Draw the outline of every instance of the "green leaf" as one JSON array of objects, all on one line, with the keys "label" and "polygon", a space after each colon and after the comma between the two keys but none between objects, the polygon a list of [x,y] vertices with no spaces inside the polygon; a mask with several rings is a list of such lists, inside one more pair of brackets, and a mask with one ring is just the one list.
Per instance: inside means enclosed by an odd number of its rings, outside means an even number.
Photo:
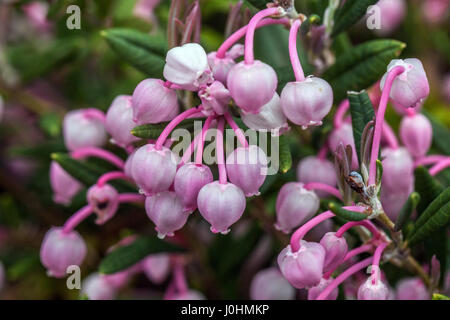
[{"label": "green leaf", "polygon": [[381,185],[381,182],[383,174],[383,170],[382,160],[381,162],[378,158],[376,161],[376,185],[379,186]]},{"label": "green leaf", "polygon": [[61,120],[59,115],[55,113],[50,112],[48,113],[44,113],[40,118],[39,122],[40,126],[42,129],[48,136],[52,137],[56,137],[60,134],[61,128]]},{"label": "green leaf", "polygon": [[[138,126],[132,129],[131,132],[134,136],[144,139],[157,139],[166,127],[170,122],[164,122],[156,124],[146,124]],[[186,129],[190,131],[194,128],[196,121],[203,123],[204,119],[194,118],[190,118],[192,119],[187,119],[180,122],[176,128],[182,128]],[[201,128],[201,124],[199,127]]]},{"label": "green leaf", "polygon": [[367,215],[363,213],[351,211],[344,209],[339,205],[333,202],[332,201],[329,205],[329,209],[337,216],[347,221],[359,221],[363,220],[367,218]]},{"label": "green leaf", "polygon": [[430,121],[432,125],[433,131],[433,141],[435,146],[443,153],[447,155],[450,155],[450,130],[449,130],[441,124],[433,117],[432,117],[430,113],[423,111],[423,114],[427,116],[427,117]]},{"label": "green leaf", "polygon": [[365,127],[366,127],[367,123],[374,119],[375,115],[372,103],[366,91],[364,90],[360,92],[353,92],[351,91],[347,93],[349,101],[352,121],[353,134],[355,145],[356,151],[360,161],[360,163],[362,158],[361,151],[361,137]]},{"label": "green leaf", "polygon": [[266,9],[268,3],[272,2],[272,0],[246,0],[246,2],[259,9]]},{"label": "green leaf", "polygon": [[442,294],[434,293],[432,296],[432,300],[450,300],[450,298],[447,296]]},{"label": "green leaf", "polygon": [[158,36],[152,36],[142,32],[132,29],[118,28],[101,31],[101,35],[105,38],[112,49],[127,62],[150,77],[161,78],[163,74],[163,70],[165,63],[165,56],[167,52],[167,46],[164,37]]},{"label": "green leaf", "polygon": [[417,207],[418,213],[421,214],[444,190],[442,186],[435,178],[431,176],[426,168],[422,166],[416,168],[414,173],[415,177],[415,191],[419,193],[421,197],[419,203]]},{"label": "green leaf", "polygon": [[341,32],[346,30],[361,19],[367,12],[368,7],[375,4],[379,0],[347,0],[337,11],[334,17],[334,24],[332,34],[332,38]]},{"label": "green leaf", "polygon": [[410,195],[400,211],[397,219],[395,225],[395,231],[399,231],[403,229],[406,224],[409,220],[412,213],[415,209],[420,201],[420,197],[419,193],[415,192],[414,192],[410,194]]},{"label": "green leaf", "polygon": [[112,274],[120,271],[132,266],[146,257],[151,254],[177,252],[183,252],[184,249],[171,243],[166,242],[155,237],[140,237],[132,243],[128,245],[119,247],[107,255],[101,262],[99,268],[99,272],[106,274]]},{"label": "green leaf", "polygon": [[386,72],[386,68],[391,60],[399,56],[402,51],[407,46],[403,43],[395,40],[385,39],[379,40],[371,40],[354,47],[349,51],[342,54],[337,60],[335,64],[325,71],[323,78],[329,82],[333,89],[334,95],[334,99],[337,103],[346,97],[347,91],[360,91],[369,87],[373,84]]},{"label": "green leaf", "polygon": [[290,147],[288,139],[284,136],[280,136],[279,142],[280,162],[280,167],[279,171],[282,173],[286,173],[287,172],[291,169],[292,165],[292,157],[290,149]]}]

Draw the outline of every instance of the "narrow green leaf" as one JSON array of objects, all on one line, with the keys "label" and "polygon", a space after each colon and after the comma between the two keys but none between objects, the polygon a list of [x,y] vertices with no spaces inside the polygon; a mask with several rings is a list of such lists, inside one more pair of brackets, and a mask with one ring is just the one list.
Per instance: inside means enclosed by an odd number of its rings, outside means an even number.
[{"label": "narrow green leaf", "polygon": [[346,30],[361,19],[367,12],[368,7],[375,4],[379,0],[347,0],[337,11],[334,18],[334,24],[332,34],[332,38],[341,32]]},{"label": "narrow green leaf", "polygon": [[291,153],[288,139],[284,136],[280,136],[279,142],[280,160],[280,167],[279,171],[282,173],[285,173],[291,169],[292,165],[292,155]]},{"label": "narrow green leaf", "polygon": [[354,47],[349,51],[342,54],[337,60],[335,64],[325,71],[323,78],[329,82],[333,89],[334,95],[334,99],[337,103],[345,98],[347,91],[360,91],[369,87],[377,81],[386,71],[386,67],[391,60],[399,56],[402,51],[407,46],[403,43],[395,40],[385,39],[379,40],[371,40]]},{"label": "narrow green leaf", "polygon": [[418,204],[420,200],[420,195],[416,192],[414,192],[410,194],[410,195],[400,211],[397,219],[395,225],[395,231],[399,231],[403,229],[406,224],[409,220],[412,213],[414,211]]},{"label": "narrow green leaf", "polygon": [[383,172],[383,167],[382,163],[378,158],[376,161],[376,185],[379,186],[380,186],[382,178]]},{"label": "narrow green leaf", "polygon": [[350,221],[359,221],[363,220],[367,218],[367,215],[363,213],[351,211],[344,209],[340,206],[337,204],[333,202],[332,201],[329,205],[329,209],[337,216],[345,220]]},{"label": "narrow green leaf", "polygon": [[155,237],[140,237],[132,243],[128,245],[120,247],[114,250],[103,259],[100,264],[99,271],[104,274],[112,274],[120,271],[132,266],[146,257],[151,254],[177,252],[183,252],[184,249],[171,243],[166,242]]},{"label": "narrow green leaf", "polygon": [[419,193],[421,197],[417,209],[419,214],[422,214],[429,205],[431,203],[445,190],[442,186],[435,178],[431,176],[426,168],[422,166],[416,168],[414,173],[415,177],[415,191]]},{"label": "narrow green leaf", "polygon": [[[132,129],[131,132],[134,136],[144,139],[157,139],[166,127],[170,122],[164,122],[156,124],[146,124],[138,126]],[[193,118],[191,119],[187,119],[182,121],[176,128],[183,128],[191,131],[194,127],[196,121],[203,123],[204,119]],[[201,124],[200,127],[201,129]]]}]

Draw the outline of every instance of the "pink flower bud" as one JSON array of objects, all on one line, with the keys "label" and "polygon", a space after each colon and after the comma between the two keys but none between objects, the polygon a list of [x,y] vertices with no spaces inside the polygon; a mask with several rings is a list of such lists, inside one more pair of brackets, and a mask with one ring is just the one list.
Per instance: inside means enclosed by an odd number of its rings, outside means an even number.
[{"label": "pink flower bud", "polygon": [[124,172],[127,177],[133,179],[132,174],[132,169],[131,171],[132,166],[132,162],[135,151],[133,151],[128,157],[125,162],[124,168]]},{"label": "pink flower bud", "polygon": [[214,233],[220,233],[225,234],[230,231],[229,227],[240,219],[246,207],[246,201],[245,196],[242,190],[234,184],[230,183],[221,184],[219,181],[214,181],[204,186],[199,193],[197,202],[199,210],[204,219],[208,221],[211,225],[211,231]]},{"label": "pink flower bud", "polygon": [[[321,159],[315,156],[308,156],[301,160],[298,165],[297,170],[297,179],[301,182],[305,184],[312,182],[318,182],[326,184],[335,187],[336,185],[336,175],[334,166],[329,160],[325,159]],[[326,197],[330,195],[326,192],[318,190],[316,193],[319,197]]]},{"label": "pink flower bud", "polygon": [[165,86],[163,81],[159,79],[145,79],[138,84],[133,93],[132,97],[133,121],[138,124],[157,123],[171,120],[179,113],[179,106],[176,91]]},{"label": "pink flower bud", "polygon": [[165,191],[146,198],[145,207],[147,215],[153,222],[156,226],[155,229],[158,233],[158,237],[162,239],[166,236],[170,237],[174,235],[174,231],[181,229],[187,221],[189,213],[185,212],[183,209],[183,204],[175,193],[170,191]]},{"label": "pink flower bud", "polygon": [[154,254],[149,256],[142,261],[142,267],[145,274],[150,281],[155,284],[160,284],[164,282],[167,278],[170,272],[170,255],[162,253],[160,254]]},{"label": "pink flower bud", "polygon": [[265,153],[262,149],[255,145],[251,145],[246,148],[244,147],[239,147],[229,154],[226,160],[226,168],[230,182],[239,187],[244,193],[248,197],[255,195],[259,195],[259,188],[261,187],[265,180],[267,172],[267,165],[268,161]]},{"label": "pink flower bud", "polygon": [[281,105],[284,115],[292,122],[303,127],[305,129],[310,126],[322,125],[322,119],[330,112],[333,102],[333,94],[331,86],[325,80],[313,76],[309,76],[304,81],[298,82],[288,82],[281,93]]},{"label": "pink flower bud", "polygon": [[[313,287],[308,290],[308,300],[316,300],[317,298],[326,288],[333,280],[333,278],[329,278],[329,279],[322,278],[317,286]],[[327,296],[326,300],[336,300],[338,296],[339,291],[337,287]]]},{"label": "pink flower bud", "polygon": [[400,280],[396,287],[396,300],[430,300],[430,295],[427,289],[420,278],[409,278]]},{"label": "pink flower bud", "polygon": [[385,212],[391,220],[395,221],[397,218],[400,211],[407,200],[410,194],[414,189],[414,183],[413,179],[408,178],[409,182],[409,186],[405,189],[401,189],[396,191],[392,191],[387,188],[381,188],[380,200],[382,204],[383,208]]},{"label": "pink flower bud", "polygon": [[106,115],[105,126],[108,132],[112,137],[112,142],[122,147],[126,147],[135,141],[140,139],[131,134],[131,130],[137,125],[133,120],[133,110],[131,100],[131,96],[122,95],[115,98],[112,103],[108,110]]},{"label": "pink flower bud", "polygon": [[99,110],[92,108],[88,109],[81,109],[68,112],[64,118],[63,125],[63,135],[65,144],[68,150],[74,151],[80,148],[89,147],[102,147],[107,141],[107,134],[104,127],[104,114]]},{"label": "pink flower bud", "polygon": [[118,209],[119,205],[119,195],[115,188],[108,184],[106,184],[100,187],[96,185],[91,186],[87,193],[87,200],[88,204],[92,207],[97,216],[96,223],[100,225],[105,223],[111,219],[116,213]]},{"label": "pink flower bud", "polygon": [[343,123],[341,127],[333,129],[330,135],[328,140],[331,151],[335,152],[341,142],[345,146],[350,145],[353,151],[352,156],[352,168],[355,169],[359,167],[358,161],[358,157],[356,151],[353,134],[353,129],[351,123]]},{"label": "pink flower bud", "polygon": [[245,125],[254,130],[274,130],[273,135],[280,135],[289,130],[289,126],[286,118],[282,112],[281,107],[279,94],[275,93],[273,97],[269,102],[262,106],[258,113],[254,114],[246,114],[242,113],[241,118]]},{"label": "pink flower bud", "polygon": [[72,231],[69,233],[64,233],[62,228],[56,227],[52,227],[46,234],[42,243],[40,251],[40,258],[42,263],[47,269],[47,275],[59,278],[65,277],[67,268],[72,265],[80,266],[87,252],[87,248],[84,241],[76,231]]},{"label": "pink flower bud", "polygon": [[384,74],[383,78],[381,79],[380,86],[381,90],[383,90],[387,74],[391,69],[397,66],[403,66],[406,70],[394,79],[390,94],[390,98],[404,107],[415,107],[429,95],[429,83],[424,69],[420,60],[415,58],[405,59],[406,60],[395,59],[390,62],[387,68],[388,72]]},{"label": "pink flower bud", "polygon": [[214,113],[218,115],[223,115],[227,109],[231,98],[229,91],[225,87],[222,83],[218,81],[214,81],[211,85],[204,88],[199,91],[198,94],[202,102],[203,109],[202,112],[208,116]]},{"label": "pink flower bud", "polygon": [[430,122],[424,115],[420,114],[415,114],[415,115],[403,117],[400,126],[400,136],[404,145],[405,145],[413,157],[417,158],[425,156],[431,146],[433,132],[432,127]]},{"label": "pink flower bud", "polygon": [[[378,276],[371,276],[359,287],[357,295],[358,300],[387,300],[389,296],[389,289]],[[376,279],[373,281],[373,277]]]},{"label": "pink flower bud", "polygon": [[227,52],[224,58],[217,58],[217,52],[212,52],[208,54],[208,62],[213,74],[215,80],[222,82],[224,84],[226,84],[228,75],[230,70],[236,65],[235,59],[243,55],[244,53],[244,46],[240,44],[236,44]]},{"label": "pink flower bud", "polygon": [[89,300],[114,300],[116,293],[116,289],[106,280],[104,276],[96,273],[90,275],[85,279],[83,280],[81,294],[82,296],[85,295],[87,296]]},{"label": "pink flower bud", "polygon": [[188,290],[187,292],[181,293],[176,293],[172,298],[172,300],[206,300],[206,298],[201,292],[194,290]]},{"label": "pink flower bud", "polygon": [[383,149],[381,154],[383,167],[382,186],[386,192],[397,193],[401,190],[409,190],[414,180],[413,172],[414,168],[413,161],[407,149],[402,147],[397,149],[387,148]]},{"label": "pink flower bud", "polygon": [[294,300],[296,291],[276,267],[273,267],[259,271],[253,278],[250,287],[250,299],[255,300]]},{"label": "pink flower bud", "polygon": [[323,237],[320,242],[326,252],[324,266],[324,272],[329,272],[327,271],[333,270],[340,265],[343,261],[348,250],[348,246],[346,241],[344,237],[338,237],[335,232],[327,232]]},{"label": "pink flower bud", "polygon": [[320,204],[320,200],[314,192],[305,189],[303,183],[289,182],[281,188],[276,201],[276,209],[277,221],[275,225],[277,229],[287,233],[291,232],[292,229],[301,225],[314,216],[318,209]]},{"label": "pink flower bud", "polygon": [[168,190],[175,178],[177,166],[177,159],[170,149],[163,147],[159,150],[155,149],[155,145],[151,144],[147,144],[136,150],[132,158],[131,173],[136,183],[141,188],[140,193],[141,192],[148,196],[155,194],[159,192]]},{"label": "pink flower bud", "polygon": [[195,91],[204,86],[213,82],[212,72],[209,67],[206,53],[200,45],[196,43],[187,43],[182,46],[173,48],[168,51],[166,58],[166,64],[164,68],[164,77],[169,81],[182,87],[187,90]]},{"label": "pink flower bud", "polygon": [[292,252],[290,245],[282,250],[278,257],[278,264],[283,275],[296,289],[310,288],[319,285],[323,274],[323,267],[325,256],[325,250],[320,244],[301,240],[300,245],[300,249],[296,252]]},{"label": "pink flower bud", "polygon": [[243,113],[258,113],[260,109],[272,99],[277,87],[278,81],[277,76],[272,67],[260,61],[256,60],[253,64],[246,64],[244,61],[237,64],[232,68],[228,75],[227,86],[237,106],[240,107]]},{"label": "pink flower bud", "polygon": [[50,183],[54,194],[53,197],[54,202],[65,205],[69,205],[73,197],[81,190],[82,186],[78,181],[71,176],[56,162],[52,160],[50,167]]},{"label": "pink flower bud", "polygon": [[404,0],[379,0],[376,4],[380,11],[379,13],[380,15],[381,29],[375,29],[377,34],[384,35],[391,33],[401,24],[405,16],[407,7]]},{"label": "pink flower bud", "polygon": [[179,198],[183,202],[184,210],[189,213],[193,212],[197,207],[197,199],[200,189],[207,184],[213,182],[213,176],[209,167],[204,165],[198,165],[194,163],[187,163],[178,169],[175,177],[174,186],[175,191]]}]

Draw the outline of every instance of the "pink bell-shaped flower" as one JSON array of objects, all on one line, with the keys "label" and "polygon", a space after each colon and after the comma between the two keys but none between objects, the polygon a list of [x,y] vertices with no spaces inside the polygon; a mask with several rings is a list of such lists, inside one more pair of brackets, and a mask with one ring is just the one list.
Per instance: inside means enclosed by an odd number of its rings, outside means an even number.
[{"label": "pink bell-shaped flower", "polygon": [[413,157],[418,158],[425,156],[431,146],[433,133],[432,127],[430,122],[424,115],[420,114],[413,114],[415,115],[407,116],[403,117],[399,129],[401,140]]},{"label": "pink bell-shaped flower", "polygon": [[147,144],[136,150],[132,158],[131,173],[136,183],[140,188],[140,192],[144,193],[146,196],[150,196],[159,192],[165,191],[169,189],[173,182],[176,174],[177,166],[177,159],[170,149],[163,147],[158,151],[153,144]]},{"label": "pink bell-shaped flower", "polygon": [[85,279],[83,280],[82,285],[81,296],[86,295],[89,300],[113,300],[116,295],[116,290],[107,280],[104,276],[96,273],[90,275]]},{"label": "pink bell-shaped flower", "polygon": [[163,72],[166,79],[171,82],[178,85],[184,89],[188,90],[195,91],[204,86],[213,82],[212,72],[209,67],[206,52],[198,43],[187,43],[182,46],[173,48],[168,51],[166,58],[166,64]]},{"label": "pink bell-shaped flower", "polygon": [[331,86],[325,80],[313,76],[309,76],[304,81],[298,82],[288,82],[281,93],[281,106],[284,114],[289,120],[305,129],[310,126],[317,126],[322,124],[322,119],[330,112],[333,102],[333,92]]},{"label": "pink bell-shaped flower", "polygon": [[376,271],[375,275],[370,276],[358,289],[357,298],[359,300],[387,300],[389,296],[389,290],[387,286],[383,282]]},{"label": "pink bell-shaped flower", "polygon": [[324,268],[323,267],[324,272],[329,272],[327,271],[333,270],[342,263],[348,251],[348,246],[346,241],[344,237],[338,237],[335,232],[327,232],[323,237],[320,242],[326,253],[325,257]]},{"label": "pink bell-shaped flower", "polygon": [[175,193],[170,191],[165,191],[146,198],[145,207],[147,215],[153,222],[156,226],[155,228],[158,233],[158,237],[162,239],[166,236],[173,236],[175,231],[181,229],[187,221],[189,214],[183,210],[183,205],[181,201]]},{"label": "pink bell-shaped flower", "polygon": [[430,300],[430,295],[427,289],[420,278],[406,278],[408,279],[403,279],[399,281],[396,287],[396,300]]},{"label": "pink bell-shaped flower", "polygon": [[65,145],[69,151],[74,151],[86,147],[102,147],[107,141],[107,134],[104,127],[104,114],[100,110],[92,108],[87,109],[81,109],[68,112],[64,118],[63,123],[63,133]]},{"label": "pink bell-shaped flower", "polygon": [[251,145],[246,148],[244,147],[238,147],[229,154],[226,160],[226,168],[230,182],[239,187],[244,193],[248,197],[255,195],[259,195],[259,188],[261,187],[265,180],[267,172],[267,165],[268,161],[265,153],[262,149],[255,145]]},{"label": "pink bell-shaped flower", "polygon": [[128,157],[125,162],[124,169],[124,173],[128,178],[133,179],[132,172],[132,163],[133,157],[135,153],[135,151],[132,152],[132,153],[128,155]]},{"label": "pink bell-shaped flower", "polygon": [[175,178],[174,183],[174,187],[175,191],[179,198],[182,202],[186,212],[191,213],[197,208],[197,199],[200,189],[207,184],[213,182],[213,176],[209,167],[204,165],[198,165],[194,163],[188,163],[180,167],[177,172]]},{"label": "pink bell-shaped flower", "polygon": [[392,191],[387,188],[381,188],[380,198],[383,208],[385,212],[391,220],[396,221],[399,213],[403,206],[407,200],[410,194],[414,189],[414,183],[413,179],[409,179],[409,185],[404,189],[400,189],[396,191]]},{"label": "pink bell-shaped flower", "polygon": [[250,287],[250,299],[255,300],[294,300],[296,291],[276,267],[272,267],[259,271],[253,278]]},{"label": "pink bell-shaped flower", "polygon": [[353,129],[351,123],[343,123],[341,127],[334,129],[331,133],[328,140],[331,152],[335,152],[341,142],[345,146],[350,145],[353,151],[352,160],[352,168],[357,170],[358,166],[358,157],[356,151],[353,134]]},{"label": "pink bell-shaped flower", "polygon": [[224,58],[217,58],[217,52],[212,52],[207,55],[209,65],[212,71],[215,80],[222,82],[224,84],[226,84],[229,71],[236,65],[235,59],[243,55],[244,53],[244,46],[240,44],[236,44],[226,53]]},{"label": "pink bell-shaped flower", "polygon": [[403,66],[406,70],[394,79],[390,93],[390,98],[404,107],[415,107],[421,103],[429,94],[429,85],[427,77],[421,61],[415,58],[405,59],[406,60],[395,59],[390,62],[387,68],[388,72],[381,78],[380,87],[383,90],[387,74],[390,70],[397,66]]},{"label": "pink bell-shaped flower", "polygon": [[90,187],[87,193],[87,200],[88,204],[92,207],[97,216],[96,223],[100,225],[105,223],[111,219],[116,213],[118,209],[119,205],[119,195],[115,188],[108,184],[102,186],[94,185]]},{"label": "pink bell-shaped flower", "polygon": [[323,267],[325,256],[325,249],[320,244],[301,240],[300,245],[300,249],[296,252],[292,252],[290,245],[282,250],[278,257],[278,264],[283,275],[295,288],[299,289],[315,287],[320,283],[323,273]]},{"label": "pink bell-shaped flower", "polygon": [[47,269],[47,275],[59,278],[65,277],[67,268],[72,265],[80,266],[87,252],[87,248],[84,241],[76,231],[72,231],[68,233],[63,232],[62,228],[53,227],[46,233],[40,249],[40,258],[42,263]]},{"label": "pink bell-shaped flower", "polygon": [[65,205],[69,205],[73,197],[81,190],[82,186],[76,179],[71,176],[56,162],[52,160],[50,167],[50,183],[54,194],[53,197],[54,202]]},{"label": "pink bell-shaped flower", "polygon": [[407,4],[406,6],[405,0],[380,0],[376,3],[376,7],[379,9],[381,28],[373,30],[378,34],[381,35],[386,35],[392,33],[403,21],[406,14]]},{"label": "pink bell-shaped flower", "polygon": [[245,125],[249,127],[250,129],[262,131],[265,130],[272,131],[272,134],[276,136],[283,134],[285,131],[289,130],[289,126],[286,118],[283,113],[281,109],[280,98],[276,92],[269,102],[262,106],[258,113],[254,114],[247,114],[241,113],[241,118]]},{"label": "pink bell-shaped flower", "polygon": [[229,232],[229,227],[240,219],[246,207],[246,201],[245,196],[242,190],[234,184],[230,183],[221,184],[219,181],[214,181],[204,186],[199,193],[197,202],[198,208],[203,218],[211,224],[211,231],[214,233],[220,233],[225,234]]},{"label": "pink bell-shaped flower", "polygon": [[[297,167],[297,180],[305,184],[312,182],[318,182],[326,184],[330,186],[335,187],[337,182],[336,177],[335,169],[333,163],[326,159],[321,159],[315,156],[308,156],[300,161]],[[325,197],[329,196],[328,192],[317,190],[316,193],[319,197]]]},{"label": "pink bell-shaped flower", "polygon": [[203,109],[202,112],[208,116],[213,114],[222,115],[224,114],[226,110],[231,99],[231,96],[229,92],[222,83],[218,81],[214,81],[211,85],[204,88],[200,90],[198,94],[202,102]]},{"label": "pink bell-shaped flower", "polygon": [[133,111],[131,99],[131,96],[121,95],[114,99],[106,114],[105,127],[108,132],[112,138],[112,142],[124,148],[128,146],[135,141],[140,139],[131,134],[131,130],[137,125],[133,120]]},{"label": "pink bell-shaped flower", "polygon": [[258,113],[265,104],[269,103],[275,93],[278,82],[277,76],[272,67],[260,61],[256,60],[253,64],[246,64],[245,62],[241,62],[235,65],[228,74],[227,85],[232,97],[237,105],[242,111],[244,113]]},{"label": "pink bell-shaped flower", "polygon": [[382,159],[383,168],[382,185],[386,192],[397,193],[401,190],[408,190],[413,185],[414,177],[413,173],[414,167],[413,161],[410,154],[406,148],[401,147],[397,149],[388,148],[382,149]]},{"label": "pink bell-shaped flower", "polygon": [[160,284],[164,282],[167,278],[170,272],[170,255],[163,253],[159,254],[155,254],[147,256],[142,262],[142,268],[145,274],[150,281],[155,284]]},{"label": "pink bell-shaped flower", "polygon": [[301,225],[311,218],[317,211],[320,205],[320,201],[316,194],[312,191],[307,190],[304,188],[302,183],[291,182],[286,184],[281,188],[276,201],[276,209],[277,221],[275,225],[276,228],[288,234],[292,229]]},{"label": "pink bell-shaped flower", "polygon": [[[317,286],[313,287],[308,290],[308,300],[316,300],[317,298],[333,280],[333,278],[327,278],[329,279],[322,278]],[[339,291],[337,287],[327,296],[326,300],[336,300],[338,296]]]},{"label": "pink bell-shaped flower", "polygon": [[176,91],[164,85],[163,81],[159,79],[145,79],[138,84],[133,93],[132,97],[133,121],[137,124],[158,123],[171,120],[179,113],[179,106]]}]

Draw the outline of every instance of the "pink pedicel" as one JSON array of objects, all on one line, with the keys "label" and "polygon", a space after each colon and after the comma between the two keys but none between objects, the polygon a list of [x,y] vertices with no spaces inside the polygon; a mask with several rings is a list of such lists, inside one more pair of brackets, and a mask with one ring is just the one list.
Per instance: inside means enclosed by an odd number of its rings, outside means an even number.
[{"label": "pink pedicel", "polygon": [[430,300],[430,295],[426,287],[423,282],[420,278],[413,277],[415,278],[408,278],[400,280],[397,284],[396,289],[396,300]]},{"label": "pink pedicel", "polygon": [[353,134],[353,129],[351,123],[343,123],[339,128],[335,128],[331,133],[328,140],[331,152],[335,152],[341,142],[345,146],[350,145],[353,151],[352,160],[352,168],[357,170],[358,166],[358,157],[356,151]]},{"label": "pink pedicel", "polygon": [[243,191],[246,197],[259,195],[259,188],[261,187],[265,180],[267,172],[267,167],[268,161],[265,153],[262,149],[255,145],[251,145],[246,148],[244,147],[238,147],[230,153],[226,160],[226,168],[229,180]]},{"label": "pink pedicel", "polygon": [[[297,180],[305,184],[312,182],[318,182],[323,183],[332,187],[335,187],[337,182],[336,178],[336,174],[334,166],[332,162],[326,159],[322,159],[316,156],[308,156],[300,161],[297,167]],[[326,197],[330,195],[326,192],[318,190],[319,191],[315,191],[317,195],[321,197]]]},{"label": "pink pedicel", "polygon": [[336,269],[343,261],[348,251],[348,246],[346,241],[344,237],[337,236],[335,232],[327,232],[320,241],[320,243],[325,250],[326,254],[325,253],[325,258],[323,271],[326,272]]},{"label": "pink pedicel", "polygon": [[228,74],[227,85],[232,97],[237,105],[242,111],[244,113],[258,113],[263,106],[271,101],[275,93],[278,82],[277,75],[272,67],[260,61],[256,60],[251,64],[246,64],[245,62],[241,62],[235,65]]},{"label": "pink pedicel", "polygon": [[200,88],[213,82],[212,72],[208,64],[208,59],[205,51],[198,43],[188,43],[181,46],[170,49],[167,53],[166,62],[163,73],[165,78],[169,81],[179,86],[184,89],[194,91],[198,90]]},{"label": "pink pedicel", "polygon": [[[334,279],[332,278],[327,278],[329,279],[322,278],[319,284],[318,285],[313,287],[308,290],[308,300],[316,300],[317,298],[323,291]],[[339,291],[338,288],[334,288],[332,292],[329,294],[325,300],[336,300],[338,296]]]},{"label": "pink pedicel", "polygon": [[201,89],[198,93],[202,103],[202,112],[207,116],[214,115],[212,114],[223,115],[227,111],[229,102],[231,101],[231,97],[230,93],[221,82],[215,81],[210,85]]},{"label": "pink pedicel", "polygon": [[200,189],[207,184],[213,182],[213,176],[211,171],[209,167],[205,165],[198,165],[194,163],[186,163],[178,169],[175,177],[174,184],[174,188],[176,193],[183,204],[185,212],[192,213],[197,207],[197,199]]},{"label": "pink pedicel", "polygon": [[177,167],[177,159],[170,149],[163,147],[158,151],[153,144],[147,144],[138,149],[133,155],[131,167],[131,173],[136,183],[140,187],[140,192],[148,196],[164,191],[168,190],[175,178]]},{"label": "pink pedicel", "polygon": [[119,207],[119,195],[115,188],[108,184],[102,186],[94,185],[90,187],[87,193],[87,201],[90,206],[92,206],[93,210],[97,214],[96,224],[102,225],[111,219],[116,213]]},{"label": "pink pedicel", "polygon": [[304,81],[298,82],[289,82],[284,88],[281,94],[281,106],[284,114],[289,120],[305,129],[311,126],[318,126],[322,124],[322,120],[330,112],[333,102],[333,94],[331,86],[325,80],[312,76],[308,76]]},{"label": "pink pedicel", "polygon": [[424,115],[420,114],[414,114],[412,115],[403,117],[401,122],[399,131],[401,139],[403,143],[414,158],[420,158],[426,155],[431,146],[433,133],[432,127],[430,121]]},{"label": "pink pedicel", "polygon": [[397,149],[387,148],[383,149],[381,153],[383,168],[382,184],[383,188],[386,192],[397,193],[401,190],[409,190],[413,184],[414,178],[413,172],[414,170],[414,165],[412,157],[406,148],[401,147]]},{"label": "pink pedicel", "polygon": [[303,183],[290,182],[286,184],[281,188],[276,201],[276,209],[277,221],[275,225],[277,229],[287,233],[291,232],[295,228],[301,225],[310,219],[317,211],[320,205],[320,201],[315,192],[305,189]]},{"label": "pink pedicel", "polygon": [[163,283],[167,278],[170,273],[170,255],[163,253],[157,254],[150,255],[144,259],[141,263],[142,269],[145,274],[149,280],[153,283],[158,285]]},{"label": "pink pedicel", "polygon": [[292,252],[290,244],[282,250],[278,257],[278,264],[283,275],[295,288],[299,289],[315,287],[320,283],[323,273],[323,268],[325,257],[325,249],[320,244],[312,242],[307,242],[301,239],[300,244],[300,249],[296,252]]},{"label": "pink pedicel", "polygon": [[240,44],[235,44],[227,53],[226,51],[225,57],[221,58],[217,57],[217,52],[212,52],[207,55],[209,65],[211,70],[213,74],[214,79],[221,82],[225,85],[227,83],[228,73],[236,64],[235,59],[243,56],[244,52],[244,46]]},{"label": "pink pedicel", "polygon": [[116,295],[116,288],[108,282],[106,278],[102,274],[94,273],[85,278],[82,283],[82,289],[80,293],[82,297],[85,295],[90,300],[111,300],[115,299]]},{"label": "pink pedicel", "polygon": [[40,249],[40,258],[42,263],[47,269],[47,274],[52,277],[61,278],[67,275],[66,273],[67,267],[73,265],[80,266],[87,252],[86,244],[79,234],[75,231],[65,233],[62,228],[57,227],[53,227],[46,233]]},{"label": "pink pedicel", "polygon": [[262,106],[258,113],[254,114],[248,113],[241,113],[241,118],[245,125],[254,130],[261,131],[271,131],[272,135],[278,136],[289,130],[289,126],[286,118],[282,112],[279,94],[275,93],[270,101]]},{"label": "pink pedicel", "polygon": [[63,129],[64,143],[69,151],[75,151],[78,149],[88,147],[101,147],[107,143],[107,134],[104,125],[104,114],[97,109],[91,108],[89,109],[81,109],[68,112],[65,116],[63,122]]},{"label": "pink pedicel", "polygon": [[133,121],[137,124],[158,123],[171,120],[179,113],[179,107],[177,95],[175,90],[165,86],[164,80],[156,79],[145,79],[138,84],[133,93],[132,97]]},{"label": "pink pedicel", "polygon": [[246,200],[243,191],[235,185],[231,183],[221,183],[218,181],[214,181],[204,186],[199,193],[197,202],[198,208],[203,218],[211,224],[211,231],[214,233],[219,233],[226,234],[230,231],[229,227],[240,219],[246,207]]},{"label": "pink pedicel", "polygon": [[415,58],[405,59],[406,60],[395,59],[390,62],[387,68],[388,71],[381,80],[380,85],[382,91],[389,71],[398,66],[404,67],[404,71],[394,79],[389,97],[403,107],[417,107],[429,94],[429,83],[421,61]]},{"label": "pink pedicel", "polygon": [[137,126],[133,119],[132,97],[125,95],[120,95],[114,99],[106,114],[105,125],[106,130],[110,134],[112,138],[112,142],[123,148],[125,148],[134,142],[140,139],[131,134],[131,130]]},{"label": "pink pedicel", "polygon": [[279,269],[275,267],[271,267],[260,271],[253,277],[250,287],[250,299],[255,300],[294,300],[296,292],[295,288],[284,278]]},{"label": "pink pedicel", "polygon": [[376,3],[376,5],[379,9],[381,28],[379,29],[375,29],[375,32],[380,35],[386,35],[392,33],[403,21],[407,10],[407,6],[405,0],[381,0]]},{"label": "pink pedicel", "polygon": [[70,204],[73,198],[82,188],[82,186],[80,182],[71,176],[56,162],[52,160],[50,167],[50,183],[52,188],[53,194],[53,201],[60,204],[65,205]]},{"label": "pink pedicel", "polygon": [[178,197],[175,192],[169,191],[165,191],[146,198],[145,207],[147,215],[150,219],[155,224],[155,228],[158,233],[158,237],[162,239],[168,236],[170,237],[174,235],[174,232],[182,228],[186,224],[189,214],[184,210],[182,202]]}]

